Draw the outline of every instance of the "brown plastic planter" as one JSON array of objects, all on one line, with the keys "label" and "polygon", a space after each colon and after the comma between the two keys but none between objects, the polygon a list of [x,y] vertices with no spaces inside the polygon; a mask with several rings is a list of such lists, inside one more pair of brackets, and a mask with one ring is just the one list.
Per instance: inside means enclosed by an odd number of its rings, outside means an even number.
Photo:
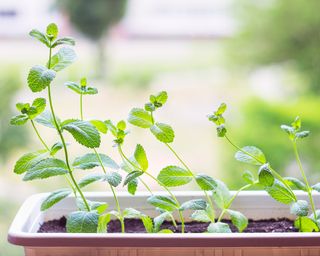
[{"label": "brown plastic planter", "polygon": [[[25,255],[30,256],[118,256],[146,256],[150,255],[169,256],[241,256],[286,255],[290,256],[301,255],[320,255],[320,233],[259,233],[249,234],[245,233],[221,234],[94,234],[61,234],[57,233],[45,234],[35,233],[42,222],[63,216],[75,209],[74,198],[69,197],[62,201],[46,212],[40,212],[39,206],[47,194],[38,194],[28,198],[19,211],[10,228],[8,238],[10,243],[25,247]],[[260,191],[242,192],[234,202],[233,208],[242,212],[251,219],[275,218],[285,217],[292,218],[287,206],[277,203],[264,192]],[[122,192],[119,197],[122,208],[133,207],[151,216],[155,214],[153,208],[146,203],[148,193],[139,193],[134,197]],[[99,193],[86,193],[89,200],[106,201],[110,204],[110,209],[114,206],[111,194]],[[203,193],[197,192],[176,192],[177,197],[181,202],[201,197]],[[305,194],[297,193],[298,198],[307,199]],[[316,205],[320,202],[319,198],[316,198]]]}]

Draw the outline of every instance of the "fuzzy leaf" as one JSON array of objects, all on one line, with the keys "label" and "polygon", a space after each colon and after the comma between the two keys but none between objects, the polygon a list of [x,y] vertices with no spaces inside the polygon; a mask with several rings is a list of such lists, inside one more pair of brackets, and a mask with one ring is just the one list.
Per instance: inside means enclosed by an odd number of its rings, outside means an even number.
[{"label": "fuzzy leaf", "polygon": [[242,213],[238,211],[230,210],[228,209],[227,211],[230,216],[232,222],[234,226],[236,226],[239,232],[241,232],[246,228],[248,224],[248,220]]},{"label": "fuzzy leaf", "polygon": [[158,140],[165,143],[169,143],[173,142],[174,138],[174,133],[173,129],[169,125],[162,123],[157,123],[153,125],[150,128],[151,131]]},{"label": "fuzzy leaf", "polygon": [[[72,166],[76,169],[84,169],[82,170],[88,169],[92,169],[92,168],[101,166],[100,162],[96,154],[94,153],[89,153],[82,156],[76,158],[72,164]],[[114,169],[119,169],[119,167],[117,163],[108,156],[103,154],[99,154],[99,155],[104,167],[108,167]]]},{"label": "fuzzy leaf", "polygon": [[[303,182],[296,178],[292,177],[285,177],[284,179],[288,185],[297,189],[302,190],[307,192],[307,190],[308,190],[306,186]],[[320,187],[319,185],[319,189],[320,191]]]},{"label": "fuzzy leaf", "polygon": [[146,154],[144,148],[139,144],[135,147],[134,157],[139,165],[143,171],[146,171],[148,168],[148,162]]},{"label": "fuzzy leaf", "polygon": [[[316,222],[315,222],[311,219],[308,217],[301,217],[297,219],[296,219],[294,223],[294,226],[302,232],[317,232],[319,231],[319,227],[318,227]],[[300,225],[301,222],[301,227]]]},{"label": "fuzzy leaf", "polygon": [[129,173],[126,177],[124,181],[124,185],[123,183],[124,187],[126,185],[133,180],[142,175],[143,175],[143,172],[136,170],[137,171],[133,171]]},{"label": "fuzzy leaf", "polygon": [[111,217],[110,213],[107,213],[99,216],[98,224],[97,233],[107,233],[107,226],[110,221],[111,221]]},{"label": "fuzzy leaf", "polygon": [[31,108],[35,109],[34,113],[28,113],[29,118],[32,119],[33,119],[39,115],[45,110],[46,104],[46,100],[43,98],[36,98],[33,102]]},{"label": "fuzzy leaf", "polygon": [[50,155],[53,156],[59,151],[62,149],[63,149],[63,144],[60,142],[55,143],[51,148],[50,151]]},{"label": "fuzzy leaf", "polygon": [[178,209],[178,207],[176,203],[172,198],[168,196],[163,196],[156,195],[149,197],[147,200],[147,202],[154,206],[166,211],[173,211],[177,209]]},{"label": "fuzzy leaf", "polygon": [[81,179],[78,184],[80,188],[82,188],[90,184],[103,179],[106,176],[103,174],[90,174],[86,176]]},{"label": "fuzzy leaf", "polygon": [[[49,111],[45,111],[38,116],[35,119],[36,122],[50,128],[54,128],[55,130],[55,125],[54,120],[52,115]],[[60,119],[56,117],[59,126],[61,123]]]},{"label": "fuzzy leaf", "polygon": [[146,111],[144,109],[138,108],[133,108],[130,112],[129,114],[128,121],[130,123],[133,125],[143,128],[150,128],[153,124],[151,115]]},{"label": "fuzzy leaf", "polygon": [[59,175],[63,175],[68,173],[68,169],[65,162],[61,160],[54,158],[47,158],[40,161],[28,170],[25,175],[23,179],[24,181],[28,181],[36,179],[43,179]]},{"label": "fuzzy leaf", "polygon": [[96,233],[97,231],[99,218],[99,214],[95,211],[89,211],[91,212],[83,211],[75,211],[77,212],[73,212],[67,217],[67,221],[66,228],[68,233]]},{"label": "fuzzy leaf", "polygon": [[14,173],[18,174],[22,174],[28,171],[29,169],[42,160],[48,157],[48,151],[46,150],[41,150],[34,152],[25,154],[17,161],[14,167]]},{"label": "fuzzy leaf", "polygon": [[75,40],[73,38],[69,37],[62,37],[64,38],[60,38],[55,41],[52,45],[52,48],[54,48],[59,45],[67,45],[74,46],[75,44]]},{"label": "fuzzy leaf", "polygon": [[153,219],[154,223],[154,232],[156,233],[160,231],[161,226],[165,220],[170,219],[173,221],[174,221],[174,218],[170,212],[166,211],[162,213]]},{"label": "fuzzy leaf", "polygon": [[21,126],[19,125],[24,125],[29,119],[28,115],[24,114],[19,114],[21,115],[17,115],[11,118],[10,123],[12,125]]},{"label": "fuzzy leaf", "polygon": [[184,169],[177,166],[167,166],[161,170],[157,178],[163,185],[170,187],[172,187],[184,185],[190,183],[192,180],[192,175],[189,171]]},{"label": "fuzzy leaf", "polygon": [[39,92],[46,88],[52,81],[55,77],[56,76],[56,72],[45,67],[40,65],[39,65],[32,67],[28,75],[28,85],[32,92]]},{"label": "fuzzy leaf", "polygon": [[75,140],[82,145],[87,147],[90,148],[96,148],[100,146],[101,138],[100,140],[100,135],[98,131],[90,122],[78,120],[68,120],[62,123],[62,129],[66,130],[71,133]]},{"label": "fuzzy leaf", "polygon": [[209,233],[232,233],[232,232],[228,224],[220,222],[215,222],[217,223],[211,223],[208,227],[207,229]]},{"label": "fuzzy leaf", "polygon": [[50,46],[50,43],[47,37],[41,32],[35,29],[34,29],[28,34],[31,36],[35,38],[44,44],[48,47]]},{"label": "fuzzy leaf", "polygon": [[51,23],[47,26],[46,33],[49,39],[50,38],[52,40],[54,40],[58,35],[58,28],[56,24],[55,23]]},{"label": "fuzzy leaf", "polygon": [[276,199],[275,200],[285,204],[289,204],[295,201],[291,194],[289,190],[281,183],[277,180],[276,179],[273,185],[273,186],[264,188],[266,189],[266,190],[272,198]]},{"label": "fuzzy leaf", "polygon": [[206,209],[207,205],[206,201],[202,199],[193,199],[195,200],[190,200],[186,202],[183,203],[180,208],[181,211],[188,210],[186,209],[193,210],[202,210]]},{"label": "fuzzy leaf", "polygon": [[273,185],[275,179],[272,173],[269,168],[269,166],[268,164],[264,164],[259,168],[258,179],[259,177],[259,182],[261,185],[269,187]]},{"label": "fuzzy leaf", "polygon": [[152,233],[154,232],[153,223],[152,219],[148,216],[143,216],[141,217],[141,221],[142,221],[144,226],[147,233]]},{"label": "fuzzy leaf", "polygon": [[309,206],[307,201],[303,200],[298,200],[298,201],[293,203],[290,208],[290,213],[295,215],[298,216],[302,217],[303,216],[307,216],[309,211]]},{"label": "fuzzy leaf", "polygon": [[199,187],[203,190],[207,191],[211,191],[216,189],[217,185],[216,181],[211,177],[205,174],[197,174],[196,177],[196,181]]},{"label": "fuzzy leaf", "polygon": [[138,178],[134,179],[129,182],[128,183],[127,188],[129,193],[133,195],[135,195],[135,193],[137,189],[138,183],[138,179],[136,179]]},{"label": "fuzzy leaf", "polygon": [[65,68],[67,67],[75,61],[76,57],[76,55],[73,49],[64,47],[64,48],[59,49],[59,50],[56,54],[51,57],[50,68],[55,71],[60,71]]},{"label": "fuzzy leaf", "polygon": [[316,184],[312,186],[312,189],[318,192],[320,192],[320,183],[316,183]]},{"label": "fuzzy leaf", "polygon": [[128,219],[139,218],[142,216],[142,213],[139,211],[133,208],[127,208],[123,210],[123,217]]},{"label": "fuzzy leaf", "polygon": [[[261,165],[266,163],[266,159],[264,154],[263,153],[259,148],[252,146],[246,146],[241,149],[244,151],[244,152],[240,151],[237,151],[235,155],[236,160],[246,163],[254,165]],[[247,152],[248,154],[244,153],[245,152]]]},{"label": "fuzzy leaf", "polygon": [[242,175],[242,177],[245,182],[249,184],[253,184],[255,183],[255,179],[253,173],[248,170],[246,170]]},{"label": "fuzzy leaf", "polygon": [[121,175],[119,173],[115,172],[107,172],[104,179],[108,182],[111,186],[116,187],[121,183],[122,179]]},{"label": "fuzzy leaf", "polygon": [[203,210],[197,210],[192,213],[191,218],[192,219],[196,221],[203,222],[211,222],[211,220],[209,216],[208,215],[207,211]]},{"label": "fuzzy leaf", "polygon": [[41,207],[41,211],[44,211],[50,208],[54,205],[59,202],[65,198],[72,193],[70,189],[60,189],[53,192],[42,202]]},{"label": "fuzzy leaf", "polygon": [[222,181],[218,180],[216,180],[216,181],[218,185],[216,189],[212,192],[212,196],[215,202],[220,209],[224,209],[225,207],[229,202],[231,198],[231,196],[230,192],[228,188]]}]

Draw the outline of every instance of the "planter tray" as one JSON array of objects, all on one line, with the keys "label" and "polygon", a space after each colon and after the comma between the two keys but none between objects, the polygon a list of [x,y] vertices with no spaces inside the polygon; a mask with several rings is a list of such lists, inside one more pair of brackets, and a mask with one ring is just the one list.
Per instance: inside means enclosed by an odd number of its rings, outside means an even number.
[{"label": "planter tray", "polygon": [[[40,204],[48,194],[37,194],[27,199],[18,212],[9,230],[8,241],[13,244],[24,246],[26,254],[31,256],[54,255],[93,255],[97,256],[112,255],[164,255],[184,256],[193,255],[301,255],[320,255],[320,233],[258,233],[204,234],[123,234],[119,233],[91,234],[45,233],[36,233],[42,222],[61,217],[76,209],[74,198],[71,196],[60,202],[46,212],[40,212]],[[264,191],[245,191],[240,193],[232,205],[232,209],[238,210],[245,214],[248,218],[253,219],[282,218],[282,217],[293,218],[289,211],[289,206],[283,205],[275,201]],[[137,193],[134,197],[124,192],[118,194],[122,208],[133,207],[151,216],[155,216],[154,208],[146,203],[149,194],[144,192]],[[90,201],[105,201],[109,203],[111,210],[114,206],[111,194],[100,192],[90,192],[85,194]],[[181,202],[203,197],[201,192],[181,192],[174,193]],[[305,193],[297,192],[298,199],[308,199]],[[316,204],[320,204],[320,197],[315,197]],[[159,191],[157,194],[166,194]]]}]

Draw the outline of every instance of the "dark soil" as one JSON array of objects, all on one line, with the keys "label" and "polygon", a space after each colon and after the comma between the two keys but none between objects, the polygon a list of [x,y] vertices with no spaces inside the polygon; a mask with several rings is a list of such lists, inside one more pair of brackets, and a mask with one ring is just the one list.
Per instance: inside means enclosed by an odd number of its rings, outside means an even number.
[{"label": "dark soil", "polygon": [[[249,220],[248,226],[243,232],[250,233],[255,233],[262,232],[260,233],[285,232],[297,232],[298,230],[294,228],[292,220],[287,219],[284,218],[280,219],[254,220]],[[66,218],[62,216],[62,218],[45,222],[43,223],[37,233],[66,233]],[[125,225],[126,233],[144,233],[146,232],[141,220],[137,219],[125,219]],[[192,221],[185,224],[185,233],[201,233],[205,232],[209,223],[205,223]],[[121,232],[120,226],[120,222],[117,220],[112,220],[108,225],[108,233],[117,233]],[[179,222],[177,227],[174,227],[171,222],[165,221],[162,226],[162,229],[169,229],[176,233],[181,232],[181,228]],[[237,232],[236,228],[231,224],[231,228],[233,232]],[[231,223],[227,220],[223,222]]]}]

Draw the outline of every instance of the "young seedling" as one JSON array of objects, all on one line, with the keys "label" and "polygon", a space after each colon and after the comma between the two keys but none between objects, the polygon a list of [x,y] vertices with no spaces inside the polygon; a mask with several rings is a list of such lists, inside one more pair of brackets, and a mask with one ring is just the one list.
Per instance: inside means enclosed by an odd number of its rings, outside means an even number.
[{"label": "young seedling", "polygon": [[298,140],[303,139],[309,136],[310,131],[301,131],[301,119],[297,116],[294,121],[290,125],[281,125],[281,129],[287,133],[289,138],[292,143],[294,154],[302,177],[304,182],[301,181],[295,178],[288,177],[287,179],[289,184],[299,189],[304,191],[308,193],[309,200],[311,207],[312,213],[308,218],[309,210],[309,205],[307,201],[303,200],[299,200],[291,205],[291,212],[296,215],[301,217],[296,220],[295,225],[298,228],[302,231],[306,231],[310,232],[315,231],[319,231],[320,226],[319,223],[319,215],[317,212],[312,193],[313,190],[320,191],[319,183],[311,187],[303,167],[298,150],[297,143]]},{"label": "young seedling", "polygon": [[291,213],[297,215],[298,219],[295,225],[297,227],[302,231],[313,230],[319,230],[312,221],[305,219],[305,204],[302,204],[297,198],[289,184],[295,185],[300,184],[298,180],[290,177],[284,178],[277,172],[274,170],[268,162],[263,152],[258,148],[254,146],[246,146],[242,148],[238,146],[229,138],[225,124],[225,119],[223,115],[226,110],[226,104],[222,103],[218,108],[218,109],[208,116],[209,121],[213,122],[218,127],[216,128],[218,137],[225,138],[237,151],[235,155],[236,160],[248,164],[254,165],[259,167],[258,174],[258,184],[262,186],[269,194],[272,198],[283,204],[291,204]]},{"label": "young seedling", "polygon": [[[124,233],[125,229],[124,217],[121,211],[120,203],[116,194],[115,188],[120,184],[122,180],[122,176],[117,172],[111,171],[107,172],[106,168],[119,169],[119,166],[108,156],[104,154],[100,154],[94,147],[93,152],[85,155],[81,157],[76,158],[73,164],[74,168],[85,169],[90,169],[99,166],[103,169],[103,174],[90,174],[86,176],[79,182],[79,186],[82,188],[96,181],[106,181],[108,184],[113,195],[116,204],[117,210],[113,215],[117,217],[121,224],[121,232]],[[96,88],[88,86],[86,78],[82,78],[79,84],[75,82],[66,82],[65,85],[76,93],[80,95],[80,102],[79,106],[80,112],[80,119],[82,122],[84,118],[83,111],[83,95],[94,95],[98,93],[98,91]],[[107,133],[107,125],[103,122],[99,120],[91,120],[90,123],[99,131],[103,134]],[[106,217],[101,217],[99,221],[107,224]]]},{"label": "young seedling", "polygon": [[[215,223],[215,213],[213,203],[209,193],[216,190],[218,186],[217,181],[205,174],[194,174],[187,165],[171,146],[170,143],[174,142],[174,132],[171,126],[164,123],[156,122],[154,116],[154,112],[166,103],[168,97],[167,92],[163,91],[155,95],[151,95],[148,103],[145,104],[144,109],[140,108],[133,108],[129,114],[128,120],[131,124],[145,129],[149,129],[154,136],[161,142],[165,144],[178,160],[182,164],[183,168],[178,166],[167,166],[161,170],[157,178],[165,187],[175,187],[185,185],[194,180],[203,191],[207,201],[201,200],[201,199],[191,202],[187,202],[184,204],[188,205],[188,209],[197,210],[192,217],[196,218],[195,214],[201,214],[205,212],[210,222]],[[214,230],[208,229],[209,233]]]},{"label": "young seedling", "polygon": [[[148,171],[148,167],[149,165],[146,153],[142,145],[138,144],[135,149],[134,155],[129,158],[123,151],[122,146],[124,142],[125,137],[127,134],[125,121],[120,121],[115,127],[111,120],[106,121],[108,128],[111,132],[114,138],[115,145],[118,149],[118,151],[123,161],[122,168],[128,173],[124,181],[124,186],[127,186],[129,193],[135,194],[138,184],[139,179],[151,194],[151,197],[148,198],[148,202],[162,211],[164,211],[163,216],[172,216],[173,212],[177,210],[179,214],[181,223],[181,232],[184,233],[185,227],[185,223],[184,218],[182,213],[186,208],[181,205],[170,189],[166,186],[150,173]],[[146,175],[155,181],[168,192],[169,196],[163,196],[153,195],[153,193],[147,184],[142,180],[142,175]],[[144,217],[142,219],[145,225],[147,220],[144,221]],[[147,231],[151,227],[146,226]]]}]

